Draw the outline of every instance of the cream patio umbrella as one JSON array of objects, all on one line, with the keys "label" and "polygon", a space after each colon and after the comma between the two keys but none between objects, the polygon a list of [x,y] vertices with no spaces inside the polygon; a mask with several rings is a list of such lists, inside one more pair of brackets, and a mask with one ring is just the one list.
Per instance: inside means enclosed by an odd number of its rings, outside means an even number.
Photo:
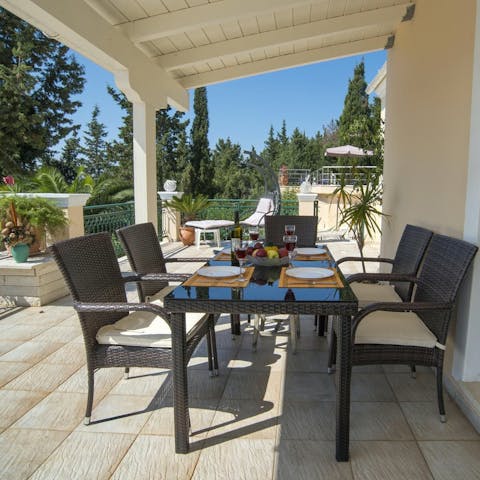
[{"label": "cream patio umbrella", "polygon": [[325,156],[344,157],[348,156],[353,157],[358,157],[373,156],[373,151],[369,150],[365,150],[355,146],[349,145],[344,145],[342,146],[327,148],[325,152]]}]

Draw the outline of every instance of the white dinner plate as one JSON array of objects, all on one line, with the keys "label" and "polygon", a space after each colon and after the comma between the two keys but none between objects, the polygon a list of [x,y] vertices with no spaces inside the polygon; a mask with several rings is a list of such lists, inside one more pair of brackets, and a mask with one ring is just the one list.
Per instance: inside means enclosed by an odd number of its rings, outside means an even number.
[{"label": "white dinner plate", "polygon": [[326,253],[326,250],[322,248],[297,248],[297,254],[302,255],[310,256],[319,255]]},{"label": "white dinner plate", "polygon": [[199,269],[197,273],[202,276],[209,277],[231,277],[240,275],[240,267],[232,266],[209,266],[207,267],[203,267]]},{"label": "white dinner plate", "polygon": [[286,270],[286,275],[291,277],[305,279],[317,279],[326,278],[334,275],[333,271],[325,268],[307,267],[297,267],[291,268]]}]

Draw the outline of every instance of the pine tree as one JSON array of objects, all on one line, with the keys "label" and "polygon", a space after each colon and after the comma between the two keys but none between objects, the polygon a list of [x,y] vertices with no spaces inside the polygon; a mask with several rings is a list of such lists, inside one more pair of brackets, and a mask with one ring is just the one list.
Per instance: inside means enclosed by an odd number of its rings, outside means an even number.
[{"label": "pine tree", "polygon": [[368,100],[368,95],[366,92],[367,84],[365,80],[365,66],[363,60],[355,67],[353,77],[349,82],[347,93],[345,97],[343,110],[338,122],[338,131],[340,140],[342,144],[350,144],[362,148],[366,148],[369,146],[362,144],[369,128],[370,118],[370,108]]},{"label": "pine tree", "polygon": [[280,147],[278,138],[275,138],[273,125],[271,125],[269,131],[268,137],[265,143],[265,147],[261,154],[262,157],[276,172],[280,167],[278,159],[279,155],[279,149]]},{"label": "pine tree", "polygon": [[107,91],[124,112],[122,119],[122,124],[119,128],[118,138],[109,144],[108,152],[109,164],[117,167],[117,174],[123,180],[131,182],[133,187],[133,117],[132,104],[128,100],[125,95],[112,87],[108,85]]},{"label": "pine tree", "polygon": [[107,155],[107,143],[105,140],[107,133],[106,126],[98,120],[100,111],[98,106],[96,104],[93,110],[90,122],[86,125],[86,130],[84,134],[84,145],[82,152],[85,158],[84,163],[86,168],[86,172],[91,175],[94,179],[98,179],[102,174],[108,170],[109,165]]},{"label": "pine tree", "polygon": [[81,104],[74,96],[82,92],[84,84],[84,70],[69,52],[68,48],[54,40],[47,38],[43,33],[4,9],[0,8],[0,146],[0,175],[33,171],[38,161],[47,160],[52,157],[54,146],[78,127],[71,121],[71,116]]},{"label": "pine tree", "polygon": [[208,136],[209,124],[206,87],[195,88],[193,109],[194,111],[194,118],[191,131],[191,163],[192,169],[195,175],[195,181],[192,186],[192,195],[204,194],[208,197],[214,194],[211,180],[213,176],[213,168],[210,155]]}]

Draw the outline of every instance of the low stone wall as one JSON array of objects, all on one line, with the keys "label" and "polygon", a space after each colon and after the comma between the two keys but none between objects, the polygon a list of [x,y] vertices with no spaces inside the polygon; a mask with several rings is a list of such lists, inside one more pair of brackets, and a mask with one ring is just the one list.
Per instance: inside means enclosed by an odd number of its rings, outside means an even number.
[{"label": "low stone wall", "polygon": [[21,263],[17,263],[11,258],[5,258],[0,261],[0,306],[39,306],[47,304],[57,299],[67,295],[69,292],[61,274],[54,260],[48,256],[38,256],[29,258],[27,262]]}]

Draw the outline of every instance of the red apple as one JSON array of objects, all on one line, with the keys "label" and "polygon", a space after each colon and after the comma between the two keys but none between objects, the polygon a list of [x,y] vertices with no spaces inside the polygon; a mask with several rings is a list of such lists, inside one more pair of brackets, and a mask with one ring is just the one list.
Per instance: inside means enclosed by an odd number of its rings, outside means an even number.
[{"label": "red apple", "polygon": [[278,250],[279,257],[282,258],[288,256],[288,250],[285,248],[283,247]]},{"label": "red apple", "polygon": [[263,244],[261,242],[257,242],[257,244],[256,242],[253,248],[256,249],[263,249]]},{"label": "red apple", "polygon": [[251,256],[253,254],[254,248],[252,247],[247,247],[246,254],[247,252],[247,255]]},{"label": "red apple", "polygon": [[262,248],[261,248],[256,251],[256,257],[267,257],[267,255],[268,255],[266,250]]}]

